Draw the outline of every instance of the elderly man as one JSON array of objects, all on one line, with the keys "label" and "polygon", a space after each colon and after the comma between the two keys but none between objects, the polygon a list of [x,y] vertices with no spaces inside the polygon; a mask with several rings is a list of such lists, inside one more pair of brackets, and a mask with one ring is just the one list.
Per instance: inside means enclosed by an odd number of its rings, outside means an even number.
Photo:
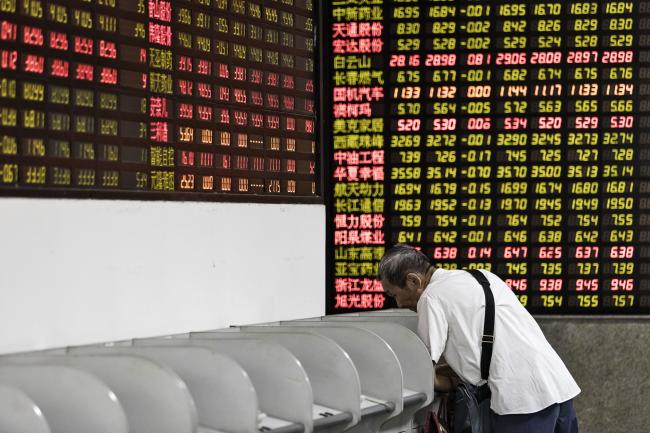
[{"label": "elderly man", "polygon": [[[534,319],[520,303],[508,286],[498,276],[486,271],[481,271],[489,282],[495,305],[494,341],[488,380],[491,397],[490,406],[494,415],[495,433],[578,433],[578,426],[572,400],[581,391],[560,358],[547,341]],[[410,246],[398,244],[386,252],[379,265],[379,276],[386,294],[395,298],[399,307],[418,311],[418,334],[430,351],[434,365],[443,356],[449,367],[437,368],[435,387],[444,390],[455,386],[453,377],[441,375],[441,371],[450,368],[464,382],[479,386],[486,382],[481,378],[480,360],[485,311],[485,297],[482,287],[471,274],[463,270],[447,270],[433,267],[426,255]]]}]

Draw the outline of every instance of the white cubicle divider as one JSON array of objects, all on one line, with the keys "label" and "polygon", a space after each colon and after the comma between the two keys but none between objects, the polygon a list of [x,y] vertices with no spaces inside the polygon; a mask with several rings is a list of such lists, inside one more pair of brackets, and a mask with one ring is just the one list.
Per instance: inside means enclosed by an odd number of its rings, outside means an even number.
[{"label": "white cubicle divider", "polygon": [[133,340],[135,346],[185,346],[204,347],[232,358],[243,367],[249,376],[256,390],[261,411],[258,423],[258,430],[279,433],[311,433],[313,429],[312,409],[313,399],[312,389],[307,374],[296,357],[279,344],[266,341],[244,339],[236,340],[194,339],[180,338],[159,338],[151,339]]},{"label": "white cubicle divider", "polygon": [[325,433],[340,432],[358,423],[361,417],[360,398],[361,390],[359,377],[356,368],[345,351],[331,339],[320,335],[305,333],[290,334],[282,332],[255,332],[255,326],[245,328],[232,328],[206,332],[192,333],[190,338],[239,339],[246,338],[271,341],[281,345],[286,348],[300,361],[310,380],[314,396],[313,418],[314,422],[314,431]]},{"label": "white cubicle divider", "polygon": [[404,387],[404,409],[400,416],[393,418],[381,427],[383,432],[400,432],[409,429],[414,430],[423,427],[425,417],[421,416],[415,417],[416,412],[422,409],[426,410],[433,400],[433,384],[434,368],[428,350],[418,336],[404,326],[388,321],[369,321],[363,316],[346,316],[345,320],[327,321],[314,319],[313,323],[317,326],[330,326],[334,324],[338,326],[346,326],[365,329],[375,333],[385,340],[395,352],[402,367]]},{"label": "white cubicle divider", "polygon": [[11,386],[0,384],[0,432],[5,433],[52,433],[46,420],[43,413],[33,400],[23,391],[18,388]]},{"label": "white cubicle divider", "polygon": [[394,308],[390,309],[378,310],[367,311],[352,313],[347,313],[339,314],[339,316],[354,315],[383,315],[385,314],[395,316],[409,316],[416,317],[417,313],[409,309],[405,308]]},{"label": "white cubicle divider", "polygon": [[[195,405],[185,384],[174,372],[167,368],[142,357],[115,355],[98,356],[94,355],[60,355],[34,354],[13,357],[14,361],[22,364],[67,366],[85,371],[95,376],[108,385],[124,409],[132,433],[197,433],[197,417]],[[81,404],[76,410],[80,411]]]},{"label": "white cubicle divider", "polygon": [[258,400],[254,387],[246,371],[233,359],[203,347],[181,346],[132,346],[117,345],[102,347],[81,347],[68,349],[71,353],[80,354],[109,355],[119,354],[145,357],[171,368],[186,384],[195,402],[198,414],[199,430],[203,433],[218,431],[228,433],[257,433]]},{"label": "white cubicle divider", "polygon": [[[389,322],[399,324],[409,329],[413,332],[417,334],[418,321],[416,313],[409,310],[399,309],[401,310],[393,310],[352,313],[337,315],[323,316],[318,319],[331,322],[347,321],[351,318],[358,317],[365,321],[380,322]],[[314,319],[305,319],[309,321]]]},{"label": "white cubicle divider", "polygon": [[422,428],[423,417],[433,398],[433,369],[428,352],[417,336],[417,315],[404,309],[328,316],[178,335],[14,355],[0,356],[0,433],[343,433],[415,433]]},{"label": "white cubicle divider", "polygon": [[77,369],[55,365],[27,365],[17,364],[16,358],[0,358],[0,384],[7,385],[20,389],[36,404],[46,420],[52,433],[132,433],[137,430],[130,430],[125,411],[113,392],[106,384],[93,375]]},{"label": "white cubicle divider", "polygon": [[288,322],[282,326],[270,325],[258,327],[257,332],[284,332],[293,334],[301,332],[307,332],[325,336],[335,341],[349,356],[353,362],[358,372],[361,386],[361,422],[347,431],[358,433],[375,433],[379,431],[379,427],[388,419],[399,415],[403,409],[402,380],[402,371],[398,360],[395,354],[385,341],[375,334],[362,329],[331,326],[315,326],[307,322],[300,326],[292,326],[294,323]]}]

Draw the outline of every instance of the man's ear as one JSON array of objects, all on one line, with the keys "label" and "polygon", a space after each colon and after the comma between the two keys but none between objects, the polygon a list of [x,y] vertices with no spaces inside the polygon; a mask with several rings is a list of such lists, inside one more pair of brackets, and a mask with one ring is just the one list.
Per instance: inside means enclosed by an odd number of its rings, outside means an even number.
[{"label": "man's ear", "polygon": [[417,290],[420,289],[422,282],[421,277],[415,273],[412,272],[407,274],[406,279],[406,288],[411,291]]}]

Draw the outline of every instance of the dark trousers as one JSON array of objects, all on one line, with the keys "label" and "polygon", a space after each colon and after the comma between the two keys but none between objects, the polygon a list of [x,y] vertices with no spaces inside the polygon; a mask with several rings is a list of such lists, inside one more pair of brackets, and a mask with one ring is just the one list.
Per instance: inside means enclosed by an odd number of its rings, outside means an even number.
[{"label": "dark trousers", "polygon": [[538,412],[527,414],[501,415],[494,414],[495,425],[494,432],[497,433],[578,433],[578,423],[576,414],[571,400],[562,403],[552,405]]}]

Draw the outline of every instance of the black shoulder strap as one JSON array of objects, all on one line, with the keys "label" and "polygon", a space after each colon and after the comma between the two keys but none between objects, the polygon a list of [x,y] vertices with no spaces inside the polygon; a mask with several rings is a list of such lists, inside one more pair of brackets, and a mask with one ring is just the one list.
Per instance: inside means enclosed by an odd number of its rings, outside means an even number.
[{"label": "black shoulder strap", "polygon": [[483,289],[485,296],[486,303],[485,306],[485,315],[482,340],[481,363],[481,375],[484,380],[488,380],[491,359],[492,355],[494,339],[495,305],[493,295],[491,291],[489,282],[483,273],[475,269],[470,270],[465,270],[468,272],[479,282]]}]

